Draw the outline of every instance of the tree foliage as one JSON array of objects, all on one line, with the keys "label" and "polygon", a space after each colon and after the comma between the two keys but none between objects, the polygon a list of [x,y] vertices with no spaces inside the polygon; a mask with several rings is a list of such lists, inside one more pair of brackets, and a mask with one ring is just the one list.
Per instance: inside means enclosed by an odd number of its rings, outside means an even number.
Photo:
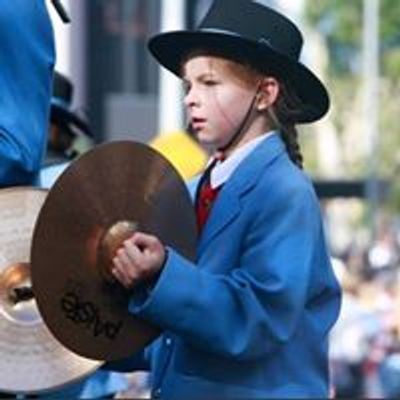
[{"label": "tree foliage", "polygon": [[[364,0],[307,0],[305,13],[307,22],[321,34],[328,49],[329,61],[328,82],[333,100],[336,105],[337,114],[333,118],[339,135],[344,131],[343,127],[349,124],[349,116],[345,114],[349,106],[349,95],[356,90],[360,90],[362,74],[362,49],[363,15]],[[379,173],[383,174],[385,178],[392,179],[394,198],[391,199],[397,210],[400,211],[400,181],[397,176],[399,168],[400,152],[400,125],[397,120],[400,108],[400,0],[379,0],[380,77],[379,100],[380,104],[379,113],[380,120],[379,143]],[[365,172],[368,165],[368,160],[364,160]]]},{"label": "tree foliage", "polygon": [[[306,10],[306,18],[326,39],[332,58],[332,74],[353,73],[358,73],[359,63],[354,61],[360,56],[362,41],[363,17],[363,0],[353,0],[349,1],[337,0],[308,0]],[[383,74],[394,80],[400,79],[400,7],[400,0],[379,0],[380,43],[381,53],[381,65]]]}]

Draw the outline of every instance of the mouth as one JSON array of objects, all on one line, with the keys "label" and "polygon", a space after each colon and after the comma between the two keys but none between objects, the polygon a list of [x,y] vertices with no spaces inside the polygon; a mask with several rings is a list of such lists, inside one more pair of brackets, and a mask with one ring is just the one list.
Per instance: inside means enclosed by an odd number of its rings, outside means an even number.
[{"label": "mouth", "polygon": [[200,130],[205,127],[206,121],[207,120],[203,118],[199,118],[195,117],[191,119],[191,124],[192,128],[196,131]]}]

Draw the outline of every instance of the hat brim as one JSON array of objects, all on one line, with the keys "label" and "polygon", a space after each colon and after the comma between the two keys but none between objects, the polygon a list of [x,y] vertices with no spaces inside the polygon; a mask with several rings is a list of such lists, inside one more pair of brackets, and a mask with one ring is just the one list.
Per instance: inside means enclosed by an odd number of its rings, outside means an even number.
[{"label": "hat brim", "polygon": [[215,50],[239,57],[244,54],[254,60],[267,71],[271,71],[290,83],[303,105],[298,118],[297,122],[306,123],[315,121],[323,117],[328,111],[330,102],[328,93],[322,82],[304,65],[296,60],[291,59],[279,53],[267,44],[253,41],[239,35],[223,31],[203,31],[175,31],[159,34],[150,39],[148,45],[150,51],[160,64],[176,75],[181,76],[182,63],[187,55],[195,49]]},{"label": "hat brim", "polygon": [[74,126],[79,129],[72,130],[74,132],[78,131],[90,137],[93,137],[93,134],[89,126],[83,119],[79,117],[75,114],[67,109],[57,104],[51,104],[51,121],[58,121],[65,124]]}]

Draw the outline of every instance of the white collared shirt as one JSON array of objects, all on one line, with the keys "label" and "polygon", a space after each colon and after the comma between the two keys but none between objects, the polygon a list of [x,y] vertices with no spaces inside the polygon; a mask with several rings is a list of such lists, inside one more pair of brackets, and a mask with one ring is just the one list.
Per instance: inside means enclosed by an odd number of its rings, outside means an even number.
[{"label": "white collared shirt", "polygon": [[278,132],[274,130],[275,131],[270,131],[263,135],[255,138],[250,141],[236,150],[225,160],[219,163],[215,166],[211,172],[210,180],[210,184],[213,190],[224,184],[230,177],[242,161],[262,142],[272,135]]}]

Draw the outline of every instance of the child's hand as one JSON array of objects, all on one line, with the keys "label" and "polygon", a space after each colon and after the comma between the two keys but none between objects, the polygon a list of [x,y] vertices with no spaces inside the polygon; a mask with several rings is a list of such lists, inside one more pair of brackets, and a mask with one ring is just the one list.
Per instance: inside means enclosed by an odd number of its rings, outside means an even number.
[{"label": "child's hand", "polygon": [[164,246],[157,237],[139,232],[135,232],[132,237],[125,241],[122,247],[118,250],[116,255],[113,259],[113,265],[112,272],[114,276],[121,284],[127,288],[131,288],[139,283],[150,279],[156,276],[160,271],[165,261],[166,253]]}]

